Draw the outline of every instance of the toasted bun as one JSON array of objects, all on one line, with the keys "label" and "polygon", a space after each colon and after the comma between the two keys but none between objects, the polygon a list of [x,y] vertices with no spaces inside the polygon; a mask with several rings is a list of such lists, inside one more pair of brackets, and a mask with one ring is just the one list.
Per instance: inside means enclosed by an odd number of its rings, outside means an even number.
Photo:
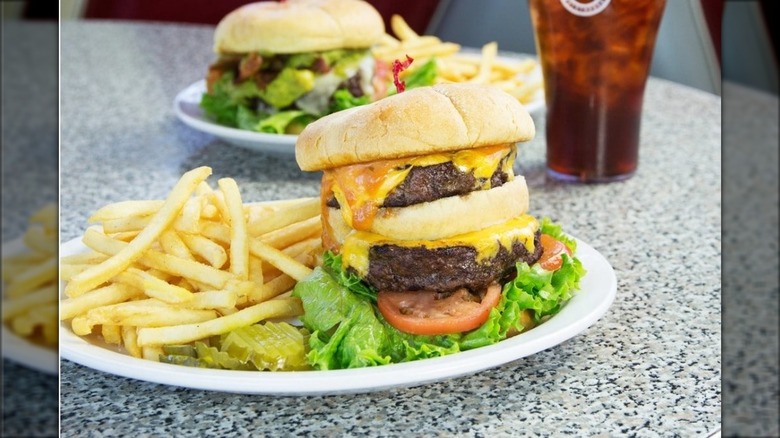
[{"label": "toasted bun", "polygon": [[295,53],[330,50],[344,48],[367,48],[379,41],[385,32],[383,19],[373,6],[363,0],[288,0],[283,2],[266,1],[247,4],[231,12],[220,21],[215,31],[214,42],[214,51],[221,54],[255,52],[268,52],[276,54]]},{"label": "toasted bun", "polygon": [[[518,175],[514,180],[496,188],[471,192],[467,195],[449,197],[430,202],[399,208],[380,208],[369,231],[395,240],[436,240],[476,231],[505,222],[528,211],[529,197],[525,179]],[[350,230],[340,211],[332,208],[329,212],[328,219],[335,239],[340,245]]]},{"label": "toasted bun", "polygon": [[452,151],[506,143],[512,143],[531,140],[535,133],[533,121],[524,107],[517,99],[497,88],[484,85],[462,84],[444,84],[413,89],[380,100],[368,105],[353,108],[326,116],[308,125],[298,137],[296,145],[296,159],[301,169],[309,171],[326,169],[351,164]]}]

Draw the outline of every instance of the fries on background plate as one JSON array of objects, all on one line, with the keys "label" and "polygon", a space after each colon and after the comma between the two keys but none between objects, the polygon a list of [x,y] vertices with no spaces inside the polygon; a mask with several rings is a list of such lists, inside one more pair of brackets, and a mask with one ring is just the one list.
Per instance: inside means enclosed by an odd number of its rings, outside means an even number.
[{"label": "fries on background plate", "polygon": [[531,75],[539,66],[537,61],[531,58],[522,60],[510,60],[498,57],[498,46],[496,42],[489,42],[482,47],[479,54],[464,53],[458,44],[441,41],[437,36],[419,35],[398,15],[393,15],[390,24],[395,37],[388,34],[372,49],[376,58],[387,63],[404,59],[408,56],[414,59],[414,65],[400,74],[402,79],[424,75],[419,69],[430,68],[434,73],[432,83],[470,82],[487,84],[495,86],[517,98],[520,102],[526,104],[535,98],[542,85],[541,75]]}]

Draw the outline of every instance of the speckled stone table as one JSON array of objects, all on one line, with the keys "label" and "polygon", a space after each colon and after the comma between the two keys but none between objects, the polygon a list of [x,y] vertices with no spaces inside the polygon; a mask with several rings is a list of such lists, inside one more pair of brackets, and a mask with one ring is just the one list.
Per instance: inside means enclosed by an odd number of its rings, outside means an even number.
[{"label": "speckled stone table", "polygon": [[[568,185],[548,181],[544,174],[544,135],[520,147],[516,170],[528,178],[532,214],[551,217],[602,253],[612,263],[618,278],[617,299],[602,320],[573,339],[539,353],[478,374],[413,388],[399,388],[370,394],[320,397],[269,397],[192,390],[119,377],[62,360],[61,367],[61,428],[63,436],[184,436],[306,435],[471,436],[571,435],[580,436],[670,436],[703,437],[721,428],[721,98],[653,78],[647,86],[640,168],[629,181],[604,185]],[[212,59],[210,27],[92,22],[61,25],[61,240],[66,241],[81,235],[91,211],[114,200],[162,198],[183,172],[200,165],[212,166],[216,177],[235,177],[247,201],[318,195],[319,175],[300,173],[291,155],[271,155],[237,148],[181,124],[170,109],[176,93],[202,77]],[[539,132],[544,132],[544,115],[535,118]]]},{"label": "speckled stone table", "polygon": [[[57,39],[58,31],[56,22],[32,22],[22,23],[4,20],[2,34],[2,243],[10,242],[20,237],[25,231],[29,215],[48,202],[57,202],[58,143],[57,90]],[[58,429],[58,380],[56,375],[39,372],[8,359],[2,359],[2,436],[56,436]]]}]

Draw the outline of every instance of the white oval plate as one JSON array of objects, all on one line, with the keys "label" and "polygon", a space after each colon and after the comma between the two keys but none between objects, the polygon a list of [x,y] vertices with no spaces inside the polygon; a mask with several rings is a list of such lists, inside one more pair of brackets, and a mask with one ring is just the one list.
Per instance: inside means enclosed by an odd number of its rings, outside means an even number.
[{"label": "white oval plate", "polygon": [[[195,129],[215,136],[230,144],[252,150],[282,154],[294,154],[294,146],[298,135],[259,133],[220,125],[206,116],[200,106],[201,97],[206,91],[205,80],[199,80],[181,91],[175,98],[173,108],[176,115],[182,122]],[[534,115],[545,108],[544,93],[541,88],[535,95],[533,101],[525,105],[528,112]],[[537,64],[536,68],[526,76],[529,80],[541,78],[541,67]],[[518,55],[518,57],[499,56],[498,59],[510,61],[527,58],[529,55]],[[464,53],[471,57],[473,53]]]},{"label": "white oval plate", "polygon": [[[323,371],[273,372],[233,371],[195,368],[161,363],[140,359],[90,343],[72,332],[68,324],[62,323],[60,327],[60,351],[62,357],[85,366],[116,375],[152,382],[190,388],[250,394],[301,395],[326,395],[370,392],[392,388],[416,386],[470,374],[507,363],[555,346],[573,337],[595,323],[607,310],[613,301],[616,293],[616,277],[612,268],[603,255],[579,240],[577,255],[589,273],[581,281],[581,289],[558,314],[534,329],[496,344],[446,356],[405,363],[358,369]],[[65,256],[87,250],[78,238],[61,245],[60,255]]]},{"label": "white oval plate", "polygon": [[[31,342],[24,338],[17,335],[10,329],[6,328],[5,324],[0,324],[2,340],[2,344],[0,350],[2,357],[29,368],[34,369],[49,374],[57,374],[59,361],[57,349],[48,348]],[[2,244],[3,250],[3,256],[7,256],[20,253],[26,249],[21,237],[10,242]]]}]

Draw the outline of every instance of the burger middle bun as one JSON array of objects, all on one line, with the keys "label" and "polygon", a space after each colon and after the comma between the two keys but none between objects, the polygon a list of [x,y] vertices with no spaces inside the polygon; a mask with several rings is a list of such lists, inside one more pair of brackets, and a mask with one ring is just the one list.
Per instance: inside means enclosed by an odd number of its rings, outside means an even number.
[{"label": "burger middle bun", "polygon": [[[508,221],[525,213],[529,206],[529,196],[525,179],[520,175],[513,180],[496,188],[475,191],[463,196],[452,196],[429,202],[398,208],[380,208],[369,231],[394,240],[439,240],[479,230]],[[347,224],[339,210],[332,207],[328,213],[328,219],[336,240],[340,245],[351,229]]]},{"label": "burger middle bun", "polygon": [[461,150],[486,146],[527,141],[533,138],[535,131],[532,119],[522,104],[514,97],[497,88],[484,85],[458,83],[416,88],[385,98],[371,104],[335,113],[309,124],[299,136],[296,145],[296,159],[301,169],[307,171],[320,170],[352,164]]},{"label": "burger middle bun", "polygon": [[385,32],[384,23],[380,14],[367,2],[360,0],[288,0],[283,2],[265,1],[247,4],[226,15],[218,24],[214,36],[214,52],[221,54],[238,54],[252,52],[279,54],[299,53],[347,48],[367,48],[380,41]]}]

